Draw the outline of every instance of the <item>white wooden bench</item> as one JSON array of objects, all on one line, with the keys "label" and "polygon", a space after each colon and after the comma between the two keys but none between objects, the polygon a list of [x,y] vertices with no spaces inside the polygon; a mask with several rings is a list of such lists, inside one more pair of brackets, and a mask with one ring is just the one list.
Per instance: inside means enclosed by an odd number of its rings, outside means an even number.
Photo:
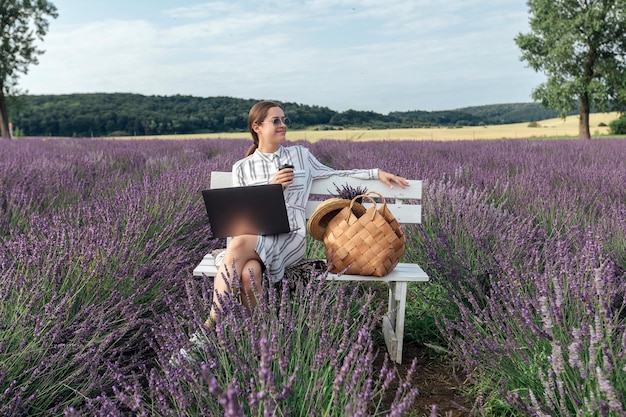
[{"label": "white wooden bench", "polygon": [[[407,288],[409,282],[429,282],[429,277],[418,264],[404,263],[399,263],[393,271],[381,278],[368,276],[329,274],[327,279],[341,281],[386,282],[389,286],[389,293],[387,314],[383,317],[382,328],[387,348],[391,359],[398,363],[402,363],[402,356]],[[339,176],[333,176],[329,178],[314,180],[310,197],[306,210],[307,220],[321,202],[318,196],[329,198],[337,193],[336,189],[346,184],[354,188],[359,187],[380,193],[388,202],[388,207],[401,225],[421,223],[421,210],[422,182],[417,180],[410,180],[410,186],[404,189],[397,186],[390,188],[378,180],[363,180]],[[208,253],[194,270],[193,275],[199,277],[215,277],[217,270],[212,254]],[[211,188],[220,188],[232,186],[232,174],[228,172],[212,172],[211,177]]]}]

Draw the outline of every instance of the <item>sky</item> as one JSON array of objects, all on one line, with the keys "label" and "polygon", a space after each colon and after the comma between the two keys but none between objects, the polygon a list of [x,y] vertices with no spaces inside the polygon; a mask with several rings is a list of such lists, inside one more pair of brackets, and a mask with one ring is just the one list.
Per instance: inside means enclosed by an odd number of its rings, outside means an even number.
[{"label": "sky", "polygon": [[532,102],[531,92],[545,79],[520,60],[521,52],[513,40],[518,34],[529,32],[526,0],[207,0],[49,0],[57,7],[58,19],[50,19],[49,31],[40,46],[45,52],[27,74],[20,77],[19,86],[29,94],[113,93],[118,92],[168,96],[179,94],[203,97],[224,96],[247,99],[267,99],[326,107],[336,111],[356,110],[383,113],[417,110],[433,111],[491,104]]}]

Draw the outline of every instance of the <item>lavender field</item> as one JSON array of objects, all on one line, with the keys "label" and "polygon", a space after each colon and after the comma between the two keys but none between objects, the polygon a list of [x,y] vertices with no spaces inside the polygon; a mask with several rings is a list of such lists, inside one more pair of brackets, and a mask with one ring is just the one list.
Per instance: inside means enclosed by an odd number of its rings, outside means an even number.
[{"label": "lavender field", "polygon": [[[118,141],[97,139],[2,141],[0,160],[0,415],[5,416],[179,416],[414,416],[411,407],[419,393],[407,377],[398,376],[390,362],[374,368],[381,303],[375,289],[349,284],[334,285],[321,280],[264,289],[258,311],[251,316],[235,301],[227,300],[228,314],[210,333],[201,330],[211,305],[211,281],[193,278],[191,271],[206,253],[225,244],[211,238],[200,194],[214,170],[226,170],[247,151],[248,140],[174,140]],[[335,141],[304,143],[323,163],[338,169],[377,167],[413,179],[424,179],[423,225],[407,230],[407,261],[420,263],[433,281],[410,287],[406,337],[444,351],[466,376],[465,392],[477,415],[590,416],[624,416],[626,408],[626,140],[519,140],[440,142],[387,141],[358,143]],[[195,331],[203,343],[189,362],[178,353]]]}]

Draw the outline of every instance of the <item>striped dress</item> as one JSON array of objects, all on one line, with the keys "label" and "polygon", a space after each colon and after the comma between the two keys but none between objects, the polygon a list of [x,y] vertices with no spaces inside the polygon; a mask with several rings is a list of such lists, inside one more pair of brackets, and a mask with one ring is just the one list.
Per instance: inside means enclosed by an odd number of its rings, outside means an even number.
[{"label": "striped dress", "polygon": [[320,163],[310,152],[307,148],[298,145],[287,147],[280,146],[277,152],[268,154],[257,150],[251,155],[235,163],[232,172],[234,186],[267,184],[278,171],[279,166],[286,163],[294,166],[295,177],[293,183],[284,189],[284,193],[288,216],[292,232],[278,235],[258,236],[256,251],[263,262],[273,282],[279,282],[283,277],[285,268],[299,261],[304,257],[306,248],[306,218],[305,207],[308,200],[313,180],[319,178],[325,178],[335,175],[353,177],[363,179],[378,179],[378,169],[335,170]]}]

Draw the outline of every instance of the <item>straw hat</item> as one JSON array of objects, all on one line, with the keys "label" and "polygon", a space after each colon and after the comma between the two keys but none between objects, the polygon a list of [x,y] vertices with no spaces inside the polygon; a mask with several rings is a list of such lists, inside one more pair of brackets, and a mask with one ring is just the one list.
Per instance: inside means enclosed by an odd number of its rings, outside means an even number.
[{"label": "straw hat", "polygon": [[[329,222],[333,218],[345,207],[350,205],[351,201],[352,200],[340,198],[330,198],[321,203],[310,217],[307,223],[307,230],[312,237],[317,240],[322,241],[324,237],[324,233]],[[365,207],[360,204],[355,202],[352,209],[358,218],[366,212]]]}]

